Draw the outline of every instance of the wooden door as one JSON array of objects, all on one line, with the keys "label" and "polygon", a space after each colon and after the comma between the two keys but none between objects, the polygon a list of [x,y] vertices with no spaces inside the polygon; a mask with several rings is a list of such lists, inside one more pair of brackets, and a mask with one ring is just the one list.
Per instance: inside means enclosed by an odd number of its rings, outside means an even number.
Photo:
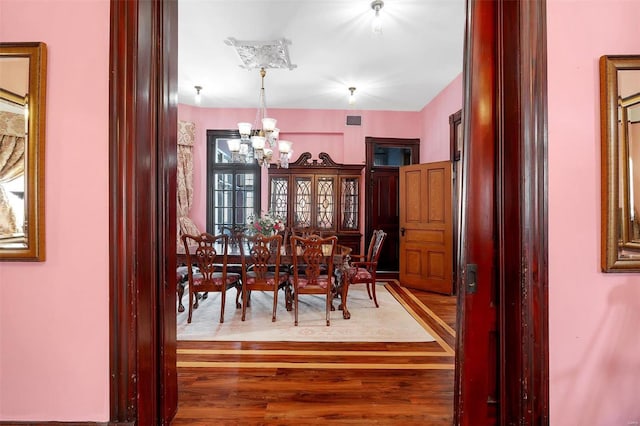
[{"label": "wooden door", "polygon": [[367,237],[365,244],[369,243],[373,230],[377,229],[381,229],[387,233],[387,237],[381,249],[381,253],[378,263],[378,271],[397,271],[399,263],[399,224],[398,201],[398,180],[399,172],[397,168],[392,168],[382,169],[378,168],[370,171],[370,184],[373,190],[373,196],[370,201],[372,205],[372,212],[370,226],[371,233],[367,233]]},{"label": "wooden door", "polygon": [[452,274],[453,270],[452,199],[451,163],[447,162],[421,164],[401,167],[399,176],[400,270],[400,282],[408,287],[445,294],[453,294]]},{"label": "wooden door", "polygon": [[420,139],[414,139],[365,137],[366,156],[365,223],[365,251],[375,229],[381,229],[387,233],[387,237],[381,249],[381,253],[378,264],[378,272],[384,271],[395,277],[399,268],[399,202],[398,198],[399,180],[399,167],[418,163],[420,154]]}]

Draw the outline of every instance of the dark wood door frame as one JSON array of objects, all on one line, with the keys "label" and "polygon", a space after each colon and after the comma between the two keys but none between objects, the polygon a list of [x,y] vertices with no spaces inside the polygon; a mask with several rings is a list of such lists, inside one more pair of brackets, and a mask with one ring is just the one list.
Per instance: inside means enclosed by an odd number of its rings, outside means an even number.
[{"label": "dark wood door frame", "polygon": [[176,329],[176,192],[177,144],[177,1],[129,1],[111,0],[110,79],[110,390],[110,424],[165,425],[175,414],[177,408]]},{"label": "dark wood door frame", "polygon": [[459,140],[458,128],[462,123],[462,109],[449,116],[450,138],[450,160],[452,164],[453,187],[452,188],[452,205],[453,223],[452,221],[453,244],[452,248],[453,252],[453,272],[454,294],[458,294],[455,284],[457,281],[459,258],[459,249],[460,233],[459,219],[460,221],[462,187],[461,183],[464,172],[462,167],[461,156],[462,152],[461,145],[462,140]]},{"label": "dark wood door frame", "polygon": [[[164,345],[175,304],[175,282],[170,270],[175,264],[175,204],[176,72],[177,3],[173,1],[111,0],[110,201],[110,330],[111,424],[163,425],[175,409],[174,375],[165,368],[175,356],[175,347]],[[548,424],[547,198],[546,77],[546,3],[496,0],[490,17],[474,13],[473,5],[482,1],[468,0],[467,17],[473,38],[473,27],[491,21],[497,39],[496,76],[497,153],[498,230],[498,255],[496,291],[500,292],[500,352],[499,375],[501,424]],[[457,419],[464,424],[473,424],[457,406]]]},{"label": "dark wood door frame", "polygon": [[[420,139],[414,138],[405,139],[401,138],[391,138],[365,137],[365,175],[364,173],[365,197],[364,209],[365,219],[364,223],[365,227],[363,233],[364,235],[365,249],[373,233],[374,191],[372,173],[377,169],[374,165],[374,149],[376,145],[386,147],[410,148],[411,152],[411,160],[413,165],[419,163],[420,149]],[[393,167],[380,167],[380,169],[393,169]],[[392,277],[397,279],[397,274],[393,274]],[[386,241],[390,241],[389,237]]]}]

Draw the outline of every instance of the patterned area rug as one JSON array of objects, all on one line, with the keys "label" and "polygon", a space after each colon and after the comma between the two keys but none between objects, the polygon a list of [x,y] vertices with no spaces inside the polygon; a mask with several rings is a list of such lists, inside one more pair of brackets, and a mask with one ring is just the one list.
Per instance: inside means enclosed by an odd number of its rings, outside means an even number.
[{"label": "patterned area rug", "polygon": [[[273,294],[253,291],[251,305],[247,310],[245,322],[241,321],[241,309],[235,309],[235,289],[229,290],[226,297],[224,324],[219,324],[220,304],[220,294],[210,293],[207,299],[201,301],[199,308],[194,310],[191,324],[187,324],[188,308],[177,316],[177,340],[213,341],[281,341],[318,342],[429,342],[435,340],[415,318],[410,308],[401,303],[385,288],[384,283],[378,283],[376,289],[379,308],[368,297],[365,286],[360,285],[349,288],[348,307],[352,317],[348,320],[342,319],[342,311],[336,310],[331,312],[331,325],[326,327],[324,310],[325,302],[324,297],[313,295],[301,295],[299,299],[299,325],[294,327],[294,312],[285,310],[283,291],[278,296],[278,307],[276,323],[271,321]],[[188,291],[185,291],[184,304],[188,307]],[[339,301],[335,300],[333,305],[337,307]]]}]

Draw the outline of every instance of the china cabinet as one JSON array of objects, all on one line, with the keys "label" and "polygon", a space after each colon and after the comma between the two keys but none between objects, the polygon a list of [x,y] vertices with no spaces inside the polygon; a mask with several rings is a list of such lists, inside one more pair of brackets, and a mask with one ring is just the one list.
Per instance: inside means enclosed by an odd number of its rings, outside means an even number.
[{"label": "china cabinet", "polygon": [[312,159],[310,152],[305,152],[294,162],[290,163],[288,168],[280,168],[273,164],[269,169],[269,209],[284,219],[287,227],[295,233],[315,232],[324,235],[337,235],[340,244],[350,247],[355,253],[360,251],[361,232],[360,225],[361,217],[360,187],[363,165],[355,164],[340,164],[333,161],[327,153],[320,153],[317,159]]}]

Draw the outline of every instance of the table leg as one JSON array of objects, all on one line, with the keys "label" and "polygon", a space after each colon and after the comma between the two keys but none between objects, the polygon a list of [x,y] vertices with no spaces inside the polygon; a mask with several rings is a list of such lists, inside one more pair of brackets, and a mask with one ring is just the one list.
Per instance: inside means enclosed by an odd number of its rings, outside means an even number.
[{"label": "table leg", "polygon": [[346,278],[346,274],[343,274],[343,277],[341,289],[341,303],[339,309],[343,310],[343,318],[346,319],[350,319],[350,312],[348,311],[347,304],[347,299],[349,283],[347,279]]},{"label": "table leg", "polygon": [[284,288],[285,296],[285,302],[286,310],[288,311],[292,311],[293,309],[293,294],[292,287],[290,283],[287,283]]},{"label": "table leg", "polygon": [[182,300],[184,293],[184,283],[182,282],[177,284],[177,288],[178,302],[179,303],[178,308],[178,312],[184,312],[185,309],[183,305]]}]

